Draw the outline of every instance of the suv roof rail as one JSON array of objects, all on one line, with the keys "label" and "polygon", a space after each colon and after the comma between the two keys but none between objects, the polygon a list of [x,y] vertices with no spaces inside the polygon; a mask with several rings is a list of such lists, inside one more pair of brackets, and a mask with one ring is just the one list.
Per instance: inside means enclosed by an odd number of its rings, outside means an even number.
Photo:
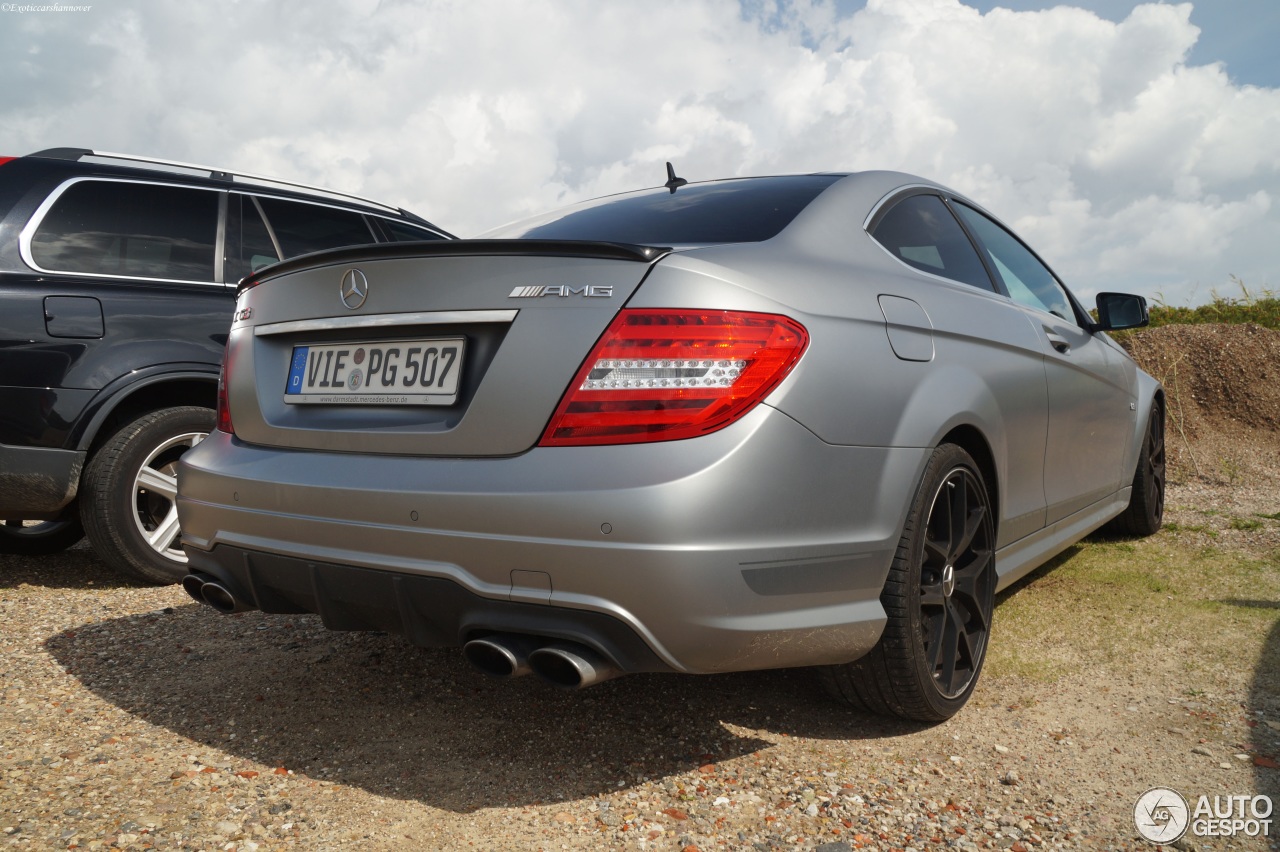
[{"label": "suv roof rail", "polygon": [[80,148],[60,147],[42,150],[27,156],[77,161],[89,156],[99,159],[141,163],[175,170],[180,169],[199,172],[207,172],[210,178],[220,181],[254,183],[306,190],[317,194],[356,201],[390,212],[405,214],[404,210],[366,197],[325,188],[272,177],[225,170],[203,165],[120,153],[106,152]]}]

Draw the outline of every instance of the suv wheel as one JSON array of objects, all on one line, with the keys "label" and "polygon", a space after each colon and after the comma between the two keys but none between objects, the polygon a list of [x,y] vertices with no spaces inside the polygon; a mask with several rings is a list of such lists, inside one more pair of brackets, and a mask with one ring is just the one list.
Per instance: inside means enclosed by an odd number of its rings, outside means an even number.
[{"label": "suv wheel", "polygon": [[215,412],[202,407],[177,407],[151,412],[122,427],[97,451],[86,468],[81,485],[81,517],[87,534],[97,553],[115,569],[130,578],[155,585],[178,582],[186,573],[186,557],[180,546],[176,502],[176,470],[178,458],[214,429]]},{"label": "suv wheel", "polygon": [[15,520],[0,521],[0,553],[34,556],[59,553],[74,545],[84,537],[84,532],[79,516],[77,507],[73,504],[56,519],[38,522]]}]

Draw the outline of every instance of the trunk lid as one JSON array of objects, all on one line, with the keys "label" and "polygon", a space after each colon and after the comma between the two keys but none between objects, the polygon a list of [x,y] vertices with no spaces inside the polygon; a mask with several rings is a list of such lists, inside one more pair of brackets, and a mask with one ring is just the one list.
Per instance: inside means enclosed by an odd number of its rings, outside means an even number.
[{"label": "trunk lid", "polygon": [[585,356],[664,250],[612,244],[499,240],[387,245],[325,252],[273,266],[241,284],[227,356],[227,398],[237,437],[253,444],[337,452],[466,457],[514,455],[534,446]]}]

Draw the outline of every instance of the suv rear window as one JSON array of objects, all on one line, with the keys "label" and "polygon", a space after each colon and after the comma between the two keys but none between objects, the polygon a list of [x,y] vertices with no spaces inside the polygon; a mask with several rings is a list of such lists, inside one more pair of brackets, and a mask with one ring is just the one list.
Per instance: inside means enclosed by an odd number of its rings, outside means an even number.
[{"label": "suv rear window", "polygon": [[375,238],[362,214],[321,205],[289,201],[261,196],[258,200],[269,225],[277,238],[282,254],[286,258],[317,251],[345,246],[373,243]]},{"label": "suv rear window", "polygon": [[393,241],[399,242],[406,241],[431,241],[443,239],[441,235],[432,231],[395,220],[383,218],[381,222]]},{"label": "suv rear window", "polygon": [[119,181],[87,180],[72,184],[63,191],[41,221],[30,242],[31,257],[39,268],[50,271],[206,282],[214,281],[214,256],[218,218],[219,193],[210,190]]},{"label": "suv rear window", "polygon": [[673,192],[662,188],[600,199],[554,213],[550,221],[545,217],[509,226],[485,236],[502,238],[591,240],[656,245],[709,244],[765,241],[778,234],[821,192],[842,176],[838,175],[802,175],[728,180],[686,185]]}]

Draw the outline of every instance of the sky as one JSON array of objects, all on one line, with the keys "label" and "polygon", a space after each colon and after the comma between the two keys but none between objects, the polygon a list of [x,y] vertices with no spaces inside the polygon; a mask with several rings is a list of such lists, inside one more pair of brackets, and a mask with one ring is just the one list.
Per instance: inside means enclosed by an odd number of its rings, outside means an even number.
[{"label": "sky", "polygon": [[1137,3],[1132,0],[794,0],[215,0],[182,4],[155,0],[61,1],[57,11],[30,11],[22,2],[0,6],[0,156],[66,145],[201,163],[332,187],[404,206],[463,237],[585,198],[662,184],[668,159],[689,180],[797,172],[893,169],[928,177],[969,196],[1015,228],[1086,301],[1099,291],[1132,291],[1169,304],[1198,304],[1214,296],[1280,289],[1280,63],[1272,47],[1280,33],[1280,0],[1198,0],[1194,3]]}]

